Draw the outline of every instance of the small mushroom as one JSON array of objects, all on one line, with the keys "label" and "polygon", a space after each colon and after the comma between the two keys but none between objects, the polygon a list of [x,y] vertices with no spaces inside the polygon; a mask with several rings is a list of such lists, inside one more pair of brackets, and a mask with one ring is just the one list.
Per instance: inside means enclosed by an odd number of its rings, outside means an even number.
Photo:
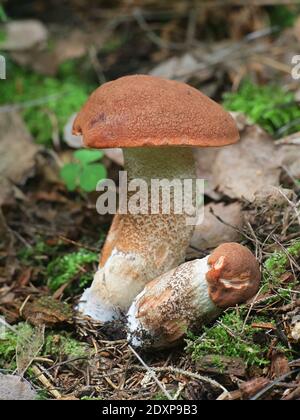
[{"label": "small mushroom", "polygon": [[[93,148],[124,148],[125,167],[129,181],[137,178],[146,181],[148,188],[153,179],[181,180],[196,179],[195,166],[192,147],[223,146],[238,142],[239,136],[234,120],[223,108],[196,89],[183,83],[145,75],[137,75],[124,77],[104,84],[93,93],[76,118],[73,128],[73,134],[82,135],[85,146]],[[183,262],[194,228],[186,223],[187,213],[175,214],[174,208],[175,200],[172,196],[171,211],[165,215],[159,207],[157,214],[116,214],[102,252],[98,271],[95,276],[92,286],[84,292],[78,308],[84,313],[100,321],[109,321],[119,316],[119,309],[127,311],[133,300],[149,281],[177,266]],[[149,193],[147,205],[151,205],[151,193]]]},{"label": "small mushroom", "polygon": [[187,262],[172,270],[147,284],[142,292],[137,296],[128,312],[128,340],[135,346],[145,348],[161,348],[173,346],[181,340],[187,331],[198,331],[204,325],[212,321],[225,309],[247,301],[258,292],[261,276],[258,262],[249,249],[237,243],[225,243],[216,248],[212,254],[202,259]]}]

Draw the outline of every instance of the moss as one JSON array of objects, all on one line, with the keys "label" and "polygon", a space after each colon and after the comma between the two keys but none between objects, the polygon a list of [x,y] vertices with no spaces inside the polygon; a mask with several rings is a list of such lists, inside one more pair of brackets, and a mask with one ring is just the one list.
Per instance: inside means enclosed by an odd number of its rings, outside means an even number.
[{"label": "moss", "polygon": [[78,110],[85,101],[93,87],[84,82],[77,76],[76,68],[72,77],[63,72],[60,78],[47,77],[30,72],[8,62],[8,67],[7,71],[8,77],[1,91],[0,104],[9,104],[13,103],[20,104],[37,100],[42,100],[42,103],[32,106],[25,107],[22,113],[26,123],[37,143],[50,144],[54,129],[53,124],[58,126],[59,132],[61,133],[66,123],[72,114]]},{"label": "moss", "polygon": [[61,359],[69,358],[86,357],[92,352],[88,345],[77,340],[71,337],[71,335],[67,333],[63,333],[57,334],[51,333],[47,335],[45,340],[44,351],[43,350],[44,355],[49,355],[52,357],[57,357]]},{"label": "moss", "polygon": [[[246,311],[241,308],[238,314],[235,310],[225,313],[217,324],[210,328],[208,327],[204,328],[204,333],[203,338],[196,337],[188,333],[188,345],[187,350],[192,356],[193,360],[199,360],[205,355],[216,355],[216,363],[218,363],[217,356],[239,357],[243,359],[247,365],[252,365],[263,366],[269,363],[265,355],[267,348],[255,343],[255,334],[261,331],[246,324],[243,331],[244,319]],[[266,320],[262,318],[252,318],[251,322],[265,322]]]},{"label": "moss", "polygon": [[289,261],[289,257],[297,259],[300,257],[300,241],[296,241],[284,251],[279,251],[274,253],[265,261],[264,266],[265,269],[264,274],[264,281],[268,283],[271,282],[274,284],[278,284],[281,276],[290,270]]},{"label": "moss", "polygon": [[15,354],[17,343],[17,335],[10,331],[7,331],[0,335],[0,368],[3,369],[7,369],[12,370],[16,367],[15,358]]},{"label": "moss", "polygon": [[272,135],[281,134],[279,135],[289,134],[300,130],[300,108],[296,102],[293,93],[287,92],[280,87],[271,85],[261,86],[254,84],[249,81],[245,81],[241,86],[238,92],[232,92],[224,94],[224,105],[228,110],[242,112],[249,116],[251,120],[261,126]]},{"label": "moss", "polygon": [[85,286],[91,282],[91,269],[90,265],[98,262],[98,254],[84,249],[79,249],[78,251],[57,256],[59,254],[65,249],[65,243],[57,243],[54,247],[53,245],[49,246],[43,240],[38,240],[35,246],[31,248],[24,248],[19,252],[18,256],[20,260],[24,265],[37,267],[39,270],[39,279],[43,284],[47,283],[51,291],[55,291],[61,286],[74,279],[75,277],[80,275],[80,278],[76,285],[72,285],[72,293],[80,292]]}]

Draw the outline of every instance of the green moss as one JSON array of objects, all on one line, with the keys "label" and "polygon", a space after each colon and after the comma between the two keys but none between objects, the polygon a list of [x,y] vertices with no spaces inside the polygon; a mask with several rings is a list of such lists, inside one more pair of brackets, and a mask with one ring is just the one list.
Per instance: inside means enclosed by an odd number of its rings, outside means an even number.
[{"label": "green moss", "polygon": [[293,258],[298,259],[300,258],[300,241],[297,241],[294,243],[284,251],[279,251],[274,253],[265,261],[264,266],[265,269],[264,274],[264,281],[270,283],[276,284],[280,281],[280,277],[288,271],[290,270],[289,261],[289,257]]},{"label": "green moss", "polygon": [[92,352],[88,345],[77,340],[71,337],[71,335],[67,333],[63,333],[57,334],[51,333],[47,335],[45,340],[44,351],[43,350],[44,355],[48,355],[52,357],[59,357],[60,359],[69,358],[86,357]]},{"label": "green moss", "polygon": [[95,397],[83,396],[85,397],[80,398],[80,400],[85,401],[101,401],[104,399],[100,397]]},{"label": "green moss", "polygon": [[68,76],[63,71],[61,78],[46,77],[27,71],[9,63],[7,71],[8,77],[1,91],[0,104],[18,104],[27,103],[37,100],[42,100],[43,103],[32,106],[25,107],[22,113],[27,126],[38,143],[46,144],[51,142],[53,132],[57,125],[60,133],[61,133],[67,121],[74,112],[78,111],[87,98],[92,88],[76,76],[76,70],[74,76]]},{"label": "green moss", "polygon": [[276,26],[283,29],[283,28],[292,27],[294,24],[300,12],[299,7],[289,7],[285,5],[276,5],[274,6],[268,7],[267,9],[269,13],[271,24],[271,26]]},{"label": "green moss", "polygon": [[88,264],[92,263],[96,263],[98,260],[98,254],[82,249],[77,252],[71,253],[63,256],[55,258],[47,267],[47,272],[48,284],[49,288],[53,291],[57,290],[62,285],[67,283],[80,273],[80,282],[79,287],[82,288],[86,286],[91,279],[91,275],[90,272],[82,273],[82,269]]},{"label": "green moss", "polygon": [[62,242],[59,242],[55,245],[49,245],[43,240],[37,237],[37,241],[35,245],[31,247],[25,247],[20,250],[18,254],[18,257],[21,262],[26,265],[30,265],[40,266],[41,268],[45,266],[45,260],[54,256],[66,245]]},{"label": "green moss", "polygon": [[242,112],[249,116],[251,120],[261,126],[272,135],[279,133],[282,135],[289,134],[300,130],[300,107],[295,101],[294,94],[285,91],[280,87],[270,85],[264,86],[259,86],[254,84],[249,81],[245,81],[241,86],[238,92],[224,93],[224,106],[229,110]]},{"label": "green moss", "polygon": [[[248,365],[252,365],[263,366],[269,363],[265,356],[267,349],[255,343],[254,336],[259,330],[256,329],[247,324],[243,331],[243,328],[246,311],[240,308],[239,314],[234,310],[227,312],[221,317],[220,322],[209,328],[204,328],[204,334],[202,339],[189,334],[187,351],[191,353],[193,360],[200,360],[204,355],[210,355],[234,357],[242,358]],[[252,318],[251,322],[261,322],[267,320],[260,318]],[[217,357],[215,362],[218,363]]]}]

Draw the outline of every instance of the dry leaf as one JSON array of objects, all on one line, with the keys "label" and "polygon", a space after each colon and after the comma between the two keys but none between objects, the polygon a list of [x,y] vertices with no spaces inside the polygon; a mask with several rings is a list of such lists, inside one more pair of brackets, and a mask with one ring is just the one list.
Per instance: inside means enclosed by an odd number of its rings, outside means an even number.
[{"label": "dry leaf", "polygon": [[34,358],[38,356],[44,344],[44,331],[45,329],[43,325],[39,327],[33,328],[28,325],[24,328],[18,332],[18,338],[16,350],[16,354],[17,368],[20,375],[23,376],[26,371],[33,362]]},{"label": "dry leaf", "polygon": [[72,316],[73,314],[71,308],[67,303],[58,301],[50,297],[43,297],[31,303],[27,303],[23,310],[23,315],[25,319],[33,325],[37,326],[44,325],[51,327],[59,324],[68,323],[72,323]]},{"label": "dry leaf", "polygon": [[241,139],[239,143],[226,147],[220,149],[217,155],[212,169],[213,175],[212,180],[213,184],[213,188],[232,198],[240,199],[244,198],[252,202],[254,199],[255,192],[267,185],[279,186],[280,166],[276,150],[273,139],[258,126],[254,125],[245,129],[241,134]]}]

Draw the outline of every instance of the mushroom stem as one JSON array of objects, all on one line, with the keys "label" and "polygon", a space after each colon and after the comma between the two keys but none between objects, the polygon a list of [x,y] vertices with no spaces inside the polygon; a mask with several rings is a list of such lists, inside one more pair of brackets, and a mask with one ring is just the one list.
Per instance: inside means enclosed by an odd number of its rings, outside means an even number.
[{"label": "mushroom stem", "polygon": [[[119,316],[119,310],[127,311],[133,300],[144,287],[146,283],[180,264],[184,261],[187,248],[195,226],[187,225],[187,218],[192,216],[183,208],[182,214],[176,214],[176,207],[180,200],[171,187],[170,202],[170,210],[164,215],[162,207],[167,194],[160,194],[158,203],[157,214],[151,214],[150,206],[153,205],[159,189],[153,187],[152,180],[180,181],[183,187],[183,180],[196,180],[195,167],[192,148],[166,148],[130,148],[124,150],[125,163],[128,179],[127,187],[130,191],[131,180],[142,179],[147,189],[143,197],[146,201],[140,204],[142,214],[123,214],[119,213],[115,216],[103,249],[98,272],[96,274],[91,288],[85,291],[80,303],[79,308],[83,313],[101,321],[109,321]],[[190,198],[194,208],[194,217],[196,210],[195,203],[196,193],[194,184],[193,192]],[[136,201],[135,192],[130,192],[126,205]]]}]

